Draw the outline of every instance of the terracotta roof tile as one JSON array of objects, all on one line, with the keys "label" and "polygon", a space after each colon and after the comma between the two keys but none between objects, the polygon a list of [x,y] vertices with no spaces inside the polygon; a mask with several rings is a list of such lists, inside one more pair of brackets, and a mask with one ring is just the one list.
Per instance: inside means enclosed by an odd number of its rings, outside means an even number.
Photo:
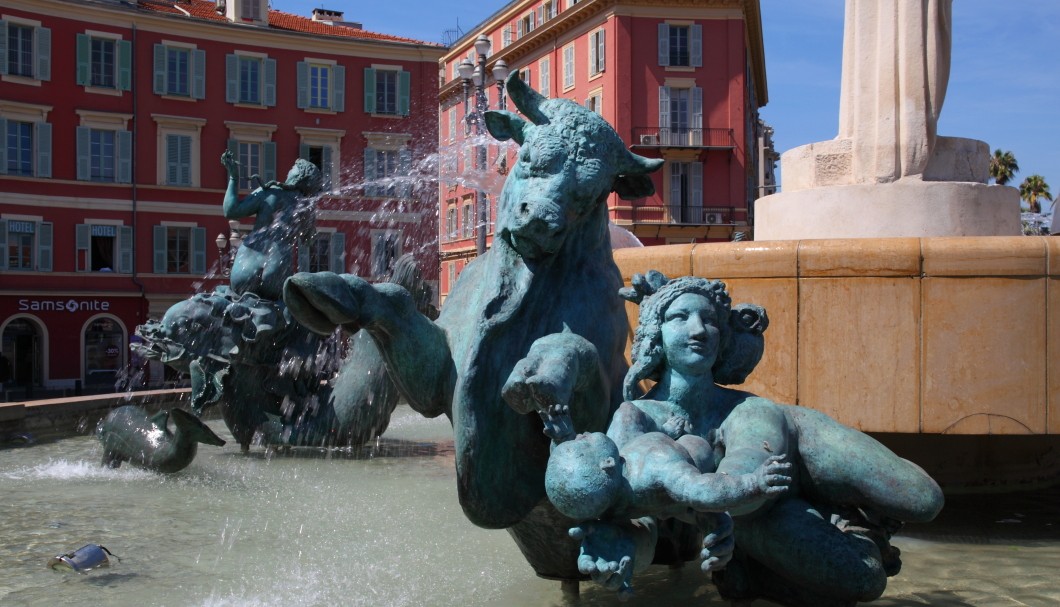
[{"label": "terracotta roof tile", "polygon": [[[366,30],[314,21],[310,18],[274,10],[269,10],[269,28],[278,30],[365,40],[371,40],[443,47],[443,45],[421,41],[404,37],[372,32]],[[138,0],[139,6],[144,9],[163,13],[187,16],[217,22],[226,22],[226,18],[216,12],[216,2],[209,0]]]}]

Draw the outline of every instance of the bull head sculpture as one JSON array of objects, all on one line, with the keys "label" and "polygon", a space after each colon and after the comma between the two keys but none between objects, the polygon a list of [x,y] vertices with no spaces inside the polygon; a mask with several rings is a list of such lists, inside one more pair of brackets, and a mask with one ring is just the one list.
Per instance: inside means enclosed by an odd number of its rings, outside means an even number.
[{"label": "bull head sculpture", "polygon": [[635,199],[654,194],[655,188],[648,174],[662,167],[663,160],[646,158],[632,153],[614,130],[601,116],[569,100],[545,98],[529,87],[514,73],[505,81],[508,94],[526,119],[508,111],[490,111],[485,114],[486,126],[492,136],[501,141],[512,139],[521,146],[515,163],[504,185],[498,207],[498,235],[526,259],[539,259],[555,254],[563,245],[571,229],[603,204],[610,193],[615,192],[624,199]]}]

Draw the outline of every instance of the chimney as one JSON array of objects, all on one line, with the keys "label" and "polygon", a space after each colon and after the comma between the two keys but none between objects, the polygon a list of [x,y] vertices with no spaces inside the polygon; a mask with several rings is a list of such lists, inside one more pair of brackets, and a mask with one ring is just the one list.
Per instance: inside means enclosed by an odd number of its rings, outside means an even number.
[{"label": "chimney", "polygon": [[312,21],[324,23],[328,25],[349,27],[355,29],[362,29],[362,23],[343,21],[343,11],[339,11],[322,8],[314,8],[312,14]]}]

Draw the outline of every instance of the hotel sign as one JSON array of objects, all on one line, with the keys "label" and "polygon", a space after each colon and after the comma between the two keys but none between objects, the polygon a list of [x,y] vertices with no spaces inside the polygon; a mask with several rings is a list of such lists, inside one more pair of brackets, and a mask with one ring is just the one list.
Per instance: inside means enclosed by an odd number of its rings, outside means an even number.
[{"label": "hotel sign", "polygon": [[110,301],[90,299],[92,300],[71,298],[66,300],[58,299],[31,299],[26,298],[18,300],[18,311],[24,311],[43,312],[47,311],[58,312],[101,311],[110,311]]}]

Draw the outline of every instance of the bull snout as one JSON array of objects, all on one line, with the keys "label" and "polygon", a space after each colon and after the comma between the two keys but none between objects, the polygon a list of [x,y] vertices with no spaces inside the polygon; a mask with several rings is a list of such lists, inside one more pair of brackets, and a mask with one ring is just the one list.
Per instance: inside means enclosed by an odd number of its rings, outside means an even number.
[{"label": "bull snout", "polygon": [[551,254],[558,250],[564,238],[566,229],[566,219],[556,204],[529,200],[522,202],[518,205],[510,231],[512,238],[512,243],[521,254],[530,258]]}]

